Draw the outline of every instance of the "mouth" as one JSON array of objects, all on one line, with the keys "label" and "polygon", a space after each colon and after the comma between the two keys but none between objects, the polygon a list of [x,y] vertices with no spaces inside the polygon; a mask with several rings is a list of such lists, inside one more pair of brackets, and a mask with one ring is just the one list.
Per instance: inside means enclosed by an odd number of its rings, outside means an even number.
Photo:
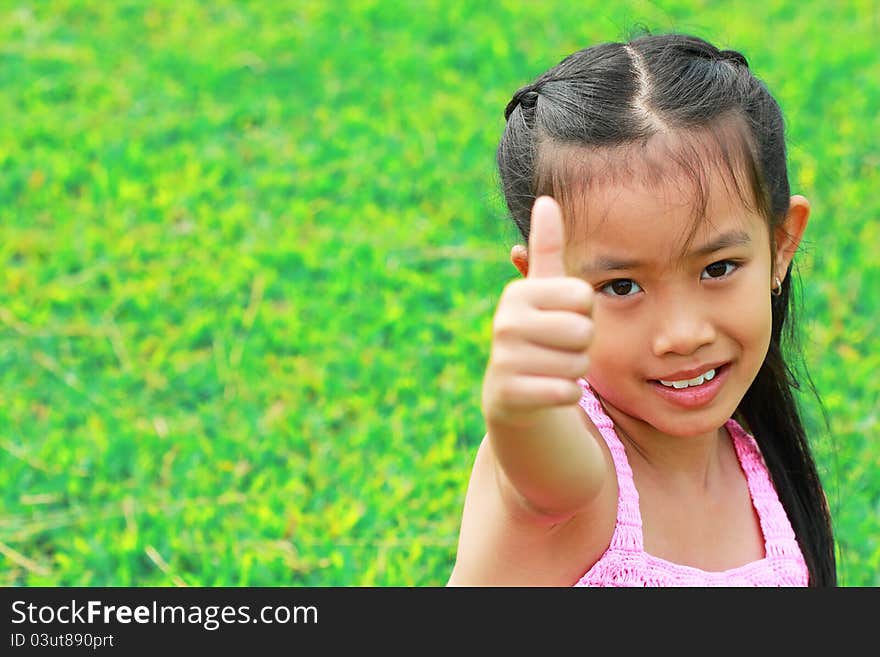
[{"label": "mouth", "polygon": [[714,374],[711,378],[703,377],[703,381],[695,385],[688,385],[678,388],[671,385],[665,385],[659,380],[648,380],[651,387],[660,397],[677,406],[688,408],[693,408],[705,405],[712,401],[717,395],[728,377],[730,369],[730,363],[726,363],[714,369]]}]

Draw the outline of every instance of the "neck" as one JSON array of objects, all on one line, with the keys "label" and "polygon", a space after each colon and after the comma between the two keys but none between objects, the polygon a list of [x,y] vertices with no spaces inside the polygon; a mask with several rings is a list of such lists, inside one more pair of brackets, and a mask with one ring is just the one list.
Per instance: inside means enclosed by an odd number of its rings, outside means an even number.
[{"label": "neck", "polygon": [[614,423],[614,427],[628,454],[631,467],[645,475],[664,482],[666,486],[685,487],[692,489],[707,490],[716,479],[722,462],[724,439],[727,430],[723,427],[701,435],[678,436],[666,434],[648,424],[608,406],[600,399],[604,409]]}]

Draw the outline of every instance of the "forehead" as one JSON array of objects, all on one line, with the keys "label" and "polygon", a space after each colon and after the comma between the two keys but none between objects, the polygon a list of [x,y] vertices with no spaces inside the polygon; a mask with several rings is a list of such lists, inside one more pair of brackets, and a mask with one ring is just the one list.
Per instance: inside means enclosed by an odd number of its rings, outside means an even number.
[{"label": "forehead", "polygon": [[568,245],[584,247],[596,240],[614,240],[645,249],[651,236],[650,249],[659,257],[658,246],[668,259],[670,250],[684,254],[695,240],[732,228],[753,231],[769,227],[762,214],[768,209],[760,188],[749,130],[740,117],[733,115],[696,129],[677,129],[653,134],[643,139],[614,145],[588,146],[574,142],[544,141],[538,151],[537,190],[555,197],[562,207]]},{"label": "forehead", "polygon": [[747,235],[754,247],[766,242],[767,228],[763,218],[745,204],[738,194],[726,184],[721,172],[709,169],[702,194],[695,193],[693,181],[684,176],[671,177],[661,186],[639,182],[637,177],[611,184],[592,184],[577,202],[564,204],[567,254],[579,260],[589,257],[636,260],[658,267],[683,261],[690,252],[708,243],[720,235],[737,233]]}]

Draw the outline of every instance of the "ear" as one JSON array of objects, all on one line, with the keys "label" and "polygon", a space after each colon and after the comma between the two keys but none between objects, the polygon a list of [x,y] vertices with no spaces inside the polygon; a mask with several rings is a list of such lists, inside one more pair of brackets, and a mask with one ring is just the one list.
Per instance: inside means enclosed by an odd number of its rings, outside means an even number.
[{"label": "ear", "polygon": [[775,229],[776,250],[775,257],[775,269],[774,276],[778,276],[783,279],[796,252],[805,231],[808,222],[810,211],[809,201],[803,196],[795,195],[790,198],[790,206],[783,224]]},{"label": "ear", "polygon": [[525,246],[518,244],[512,248],[510,257],[511,261],[524,278],[528,276],[528,254]]}]

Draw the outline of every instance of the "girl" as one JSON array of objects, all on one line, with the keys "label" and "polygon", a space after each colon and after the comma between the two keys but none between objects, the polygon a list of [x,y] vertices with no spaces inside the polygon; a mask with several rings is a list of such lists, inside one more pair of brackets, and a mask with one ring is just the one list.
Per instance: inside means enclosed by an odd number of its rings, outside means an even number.
[{"label": "girl", "polygon": [[830,515],[791,388],[799,388],[784,358],[781,334],[788,313],[791,263],[807,225],[810,207],[804,196],[790,196],[782,115],[777,103],[740,54],[684,34],[645,35],[625,43],[607,43],[575,52],[516,93],[504,112],[507,123],[496,156],[509,212],[527,244],[514,246],[510,258],[523,277],[505,287],[494,316],[492,346],[482,388],[482,410],[488,431],[477,453],[465,500],[456,561],[448,585],[835,586],[836,570]]}]

